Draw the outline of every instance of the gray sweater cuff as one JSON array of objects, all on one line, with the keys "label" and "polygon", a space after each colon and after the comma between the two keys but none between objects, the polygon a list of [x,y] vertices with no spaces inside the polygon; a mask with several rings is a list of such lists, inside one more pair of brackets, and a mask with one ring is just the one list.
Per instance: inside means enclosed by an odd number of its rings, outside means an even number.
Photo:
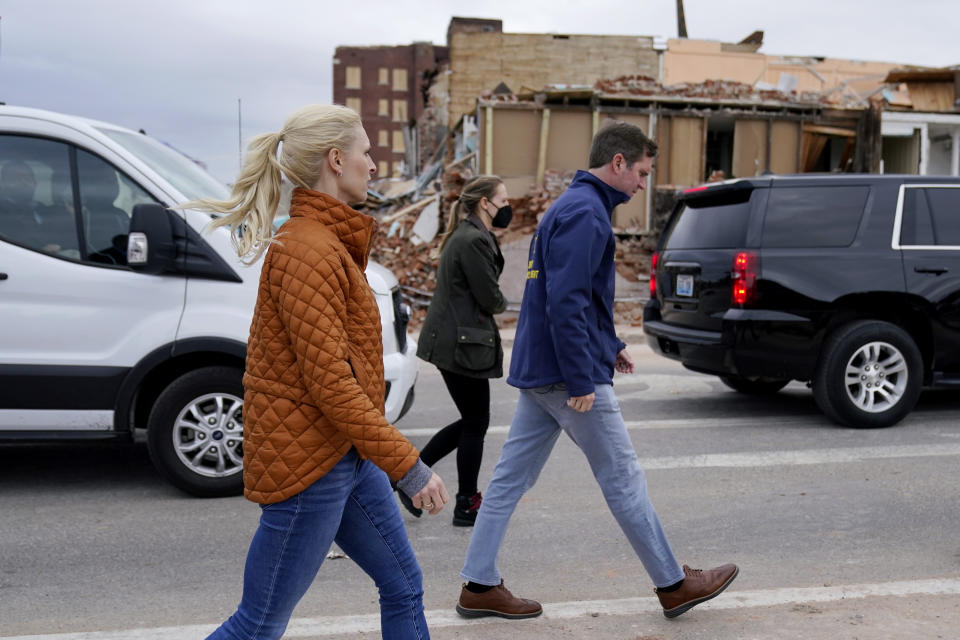
[{"label": "gray sweater cuff", "polygon": [[398,488],[411,498],[418,493],[427,485],[433,474],[433,470],[418,458],[415,464],[397,483]]}]

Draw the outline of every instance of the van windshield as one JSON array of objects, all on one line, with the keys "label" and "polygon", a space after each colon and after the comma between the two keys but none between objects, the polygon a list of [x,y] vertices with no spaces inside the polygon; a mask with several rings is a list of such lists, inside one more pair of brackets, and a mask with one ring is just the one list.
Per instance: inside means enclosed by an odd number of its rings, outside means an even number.
[{"label": "van windshield", "polygon": [[99,128],[100,131],[121,145],[165,179],[189,200],[204,198],[226,199],[229,194],[228,188],[210,175],[194,162],[179,152],[145,135],[109,128]]}]

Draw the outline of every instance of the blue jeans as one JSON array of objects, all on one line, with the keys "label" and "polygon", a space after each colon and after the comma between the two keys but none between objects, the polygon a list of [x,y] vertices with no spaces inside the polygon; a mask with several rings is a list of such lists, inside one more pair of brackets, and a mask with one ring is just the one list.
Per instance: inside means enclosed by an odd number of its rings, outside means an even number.
[{"label": "blue jeans", "polygon": [[333,541],[373,579],[379,591],[382,635],[385,639],[428,639],[429,635],[422,607],[422,575],[411,547],[387,475],[370,462],[360,459],[352,448],[331,471],[302,492],[282,502],[262,506],[260,525],[252,540],[246,561],[242,599],[236,612],[207,639],[252,640],[277,639],[282,636],[295,606],[310,587]]},{"label": "blue jeans", "polygon": [[668,586],[683,579],[684,574],[674,556],[646,490],[646,481],[624,423],[611,385],[596,385],[594,405],[589,412],[579,413],[565,405],[569,395],[565,385],[558,384],[522,390],[508,436],[481,505],[460,576],[470,581],[487,585],[498,585],[501,579],[497,558],[511,515],[524,493],[534,485],[560,434],[563,430],[585,454],[609,508],[656,586]]}]

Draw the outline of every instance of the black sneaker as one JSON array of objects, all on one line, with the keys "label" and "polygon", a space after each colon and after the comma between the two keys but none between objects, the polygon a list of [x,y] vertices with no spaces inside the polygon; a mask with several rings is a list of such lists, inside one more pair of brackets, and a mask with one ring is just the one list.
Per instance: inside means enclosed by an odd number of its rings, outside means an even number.
[{"label": "black sneaker", "polygon": [[471,496],[457,494],[456,499],[456,505],[454,509],[453,522],[453,526],[474,526],[476,520],[477,514],[482,502],[482,494],[478,492]]},{"label": "black sneaker", "polygon": [[391,483],[392,487],[396,492],[401,503],[414,517],[419,518],[422,514],[422,510],[414,506],[410,497],[408,497],[401,489],[400,491],[395,483]]}]

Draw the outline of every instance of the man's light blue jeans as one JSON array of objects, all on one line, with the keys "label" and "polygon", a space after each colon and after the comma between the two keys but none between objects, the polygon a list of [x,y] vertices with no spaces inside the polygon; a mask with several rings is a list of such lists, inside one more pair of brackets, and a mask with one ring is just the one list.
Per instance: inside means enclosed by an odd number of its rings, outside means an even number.
[{"label": "man's light blue jeans", "polygon": [[470,581],[487,585],[499,585],[502,578],[496,560],[511,516],[524,493],[534,485],[560,434],[563,430],[585,454],[609,507],[656,587],[669,586],[683,579],[684,574],[674,556],[646,490],[646,480],[627,432],[612,385],[596,385],[593,408],[587,413],[579,413],[565,405],[569,395],[564,384],[557,384],[539,388],[522,390],[508,436],[486,492],[473,531],[461,576]]},{"label": "man's light blue jeans", "polygon": [[[282,502],[262,506],[260,525],[252,540],[246,561],[242,599],[238,609],[208,640],[254,640],[277,639],[282,636],[294,608],[313,581],[333,541],[374,580],[379,590],[382,638],[397,640],[429,639],[422,603],[422,575],[409,542],[393,491],[384,472],[369,461],[361,460],[353,448],[331,471],[302,492]],[[335,590],[337,585],[329,584],[320,588]]]}]

